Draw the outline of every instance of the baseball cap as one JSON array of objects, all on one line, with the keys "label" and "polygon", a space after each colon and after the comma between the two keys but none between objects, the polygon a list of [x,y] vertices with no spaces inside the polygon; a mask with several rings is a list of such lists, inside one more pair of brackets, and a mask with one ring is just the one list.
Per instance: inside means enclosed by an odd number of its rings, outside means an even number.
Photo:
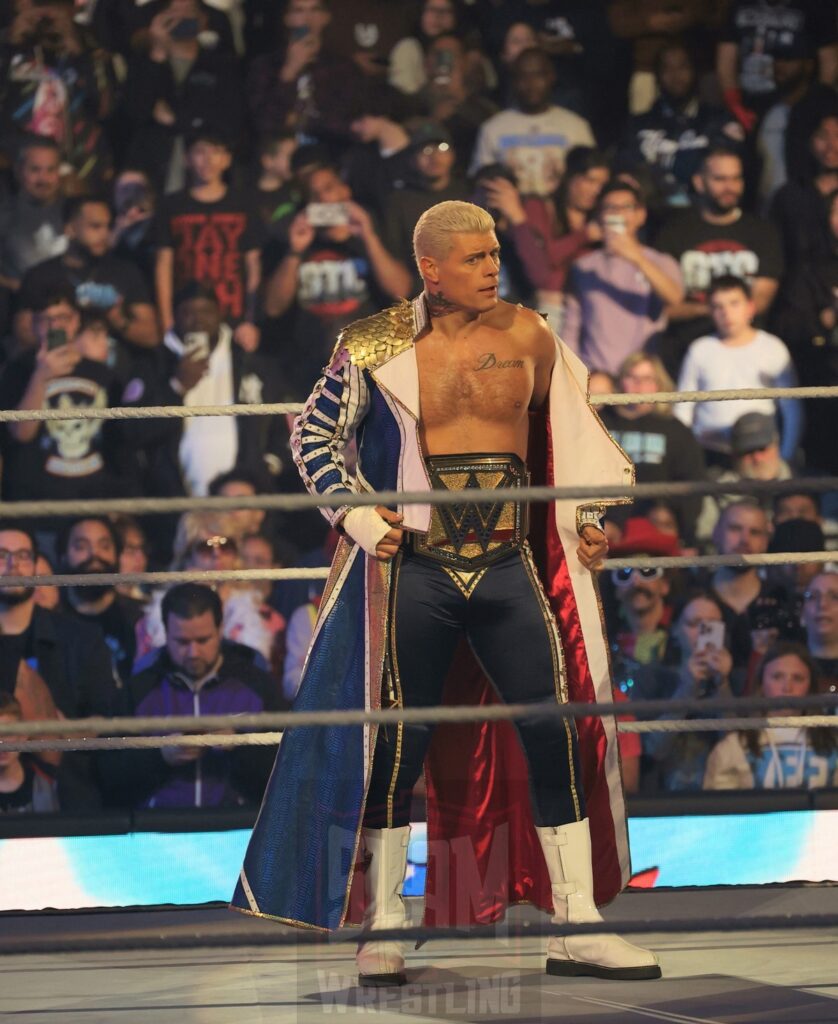
[{"label": "baseball cap", "polygon": [[734,456],[740,456],[763,449],[777,441],[778,437],[776,422],[773,416],[755,412],[743,415],[734,424],[731,431],[730,442],[731,450]]},{"label": "baseball cap", "polygon": [[610,557],[620,557],[641,554],[652,556],[674,556],[680,553],[678,537],[660,531],[649,519],[642,517],[631,517],[626,521],[620,541],[610,545],[609,552]]},{"label": "baseball cap", "polygon": [[405,127],[408,133],[410,146],[417,148],[432,144],[444,144],[450,147],[453,145],[453,139],[447,128],[440,123],[431,119],[415,119],[406,123]]}]

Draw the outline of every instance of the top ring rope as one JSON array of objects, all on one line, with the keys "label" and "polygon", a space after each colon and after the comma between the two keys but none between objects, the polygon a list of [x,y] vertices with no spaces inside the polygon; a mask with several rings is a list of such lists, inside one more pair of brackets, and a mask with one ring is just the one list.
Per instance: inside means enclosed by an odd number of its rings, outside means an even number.
[{"label": "top ring rope", "polygon": [[[0,422],[20,422],[94,419],[99,420],[118,420],[161,418],[181,418],[299,414],[303,407],[302,403],[264,403],[240,404],[197,406],[152,406],[24,410],[0,410]],[[728,389],[711,391],[658,392],[641,395],[622,393],[590,396],[592,406],[651,404],[664,404],[767,399],[822,399],[838,397],[838,386],[811,386],[805,387]]]}]

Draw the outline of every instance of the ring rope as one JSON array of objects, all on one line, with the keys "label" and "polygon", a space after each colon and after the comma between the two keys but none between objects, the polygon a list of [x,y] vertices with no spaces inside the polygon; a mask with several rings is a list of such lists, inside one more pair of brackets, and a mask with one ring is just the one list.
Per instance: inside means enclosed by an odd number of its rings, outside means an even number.
[{"label": "ring rope", "polygon": [[[462,503],[462,492],[453,490],[350,492],[344,490],[325,494],[267,494],[237,497],[134,498],[0,502],[0,515],[15,518],[57,516],[73,517],[102,514],[152,514],[194,511],[229,511],[241,509],[254,509],[291,511],[348,506],[458,504]],[[814,477],[769,481],[752,480],[663,482],[617,486],[596,485],[568,487],[535,486],[515,488],[515,502],[574,500],[594,504],[599,500],[615,499],[628,503],[646,498],[743,495],[767,497],[804,491],[815,493],[838,490],[838,477]],[[469,490],[469,503],[491,503],[497,502],[498,488]]]},{"label": "ring rope", "polygon": [[[66,420],[123,420],[161,418],[184,419],[200,417],[276,415],[299,414],[303,409],[303,403],[237,403],[226,405],[186,406],[133,406],[125,407],[22,410],[0,410],[0,422],[44,422]],[[592,406],[651,404],[671,404],[686,402],[782,399],[824,399],[838,397],[838,386],[723,389],[707,391],[657,392],[642,395],[623,393],[590,396],[589,401]]]},{"label": "ring rope", "polygon": [[[283,731],[223,734],[213,733],[184,734],[176,733],[154,736],[57,738],[52,739],[6,740],[0,736],[0,751],[36,752],[43,751],[94,751],[124,749],[159,749],[170,746],[202,747],[220,749],[248,746],[271,746],[279,744],[283,736]],[[617,722],[618,732],[635,734],[721,732],[739,730],[755,731],[766,728],[838,728],[838,715],[813,715],[754,718],[689,719],[643,722]]]},{"label": "ring rope", "polygon": [[[189,570],[127,573],[53,574],[21,576],[3,576],[3,586],[53,586],[58,587],[116,585],[122,584],[141,585],[159,585],[192,582],[207,584],[226,582],[246,582],[264,580],[319,580],[328,578],[330,570],[326,567],[316,568],[266,568],[231,570]],[[605,560],[602,566],[603,571],[630,568],[709,568],[745,566],[755,567],[794,564],[828,564],[838,561],[838,551],[795,552],[754,555],[729,555],[638,557]]]},{"label": "ring rope", "polygon": [[359,726],[369,724],[384,725],[402,722],[415,724],[462,723],[541,717],[572,718],[623,716],[629,707],[635,716],[699,712],[707,713],[718,712],[768,712],[781,709],[830,711],[838,713],[838,693],[798,697],[742,697],[676,700],[672,699],[641,700],[618,704],[611,702],[576,702],[558,703],[547,701],[534,704],[465,705],[411,708],[357,709],[317,711],[293,711],[199,716],[95,717],[83,719],[51,720],[0,723],[0,736],[30,736],[64,734],[159,734],[162,722],[175,732],[205,732],[211,730],[278,729],[318,726]]}]

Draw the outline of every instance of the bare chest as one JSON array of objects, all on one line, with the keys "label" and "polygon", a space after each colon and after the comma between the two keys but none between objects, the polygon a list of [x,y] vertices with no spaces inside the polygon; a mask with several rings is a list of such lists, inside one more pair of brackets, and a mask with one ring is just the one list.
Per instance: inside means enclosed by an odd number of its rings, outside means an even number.
[{"label": "bare chest", "polygon": [[416,347],[419,376],[421,420],[425,427],[444,425],[466,419],[480,419],[495,422],[512,422],[526,415],[533,394],[534,362],[530,356],[498,332],[491,332],[488,337],[478,336],[453,343],[429,336],[421,340]]}]

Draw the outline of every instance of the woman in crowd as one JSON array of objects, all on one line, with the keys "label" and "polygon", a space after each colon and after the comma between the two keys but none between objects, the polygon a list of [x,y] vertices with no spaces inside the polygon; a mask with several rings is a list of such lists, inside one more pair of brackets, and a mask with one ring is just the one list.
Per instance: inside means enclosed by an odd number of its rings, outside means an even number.
[{"label": "woman in crowd", "polygon": [[[733,697],[740,681],[727,645],[722,608],[717,598],[708,591],[694,591],[685,599],[677,613],[670,636],[677,661],[675,665],[650,666],[643,670],[632,695],[637,698],[682,700]],[[663,791],[701,789],[708,756],[716,740],[715,733],[660,733],[644,735],[644,753],[652,768],[647,765],[646,782],[651,782],[651,788]],[[660,716],[660,721],[685,717],[682,711]]]},{"label": "woman in crowd", "polygon": [[500,176],[485,184],[489,205],[505,216],[510,225],[509,236],[535,294],[537,308],[547,314],[555,329],[559,329],[565,282],[572,263],[602,239],[598,223],[592,217],[601,189],[609,179],[609,165],[605,155],[592,147],[578,146],[569,151],[561,184],[552,198],[522,196],[511,182]]},{"label": "woman in crowd", "polygon": [[[825,729],[777,726],[765,729],[731,732],[718,742],[708,758],[703,784],[705,789],[810,789],[838,785],[838,748],[833,730]],[[760,695],[771,698],[804,696],[816,690],[817,667],[805,647],[791,643],[780,643],[766,653],[757,672]],[[770,711],[771,716],[780,718],[801,714],[792,707]]]},{"label": "woman in crowd", "polygon": [[410,95],[416,94],[428,81],[426,69],[426,53],[431,42],[440,36],[459,32],[460,20],[457,5],[453,0],[425,0],[422,6],[418,28],[415,35],[404,39],[397,43],[391,52],[389,60],[389,83],[401,92]]}]

